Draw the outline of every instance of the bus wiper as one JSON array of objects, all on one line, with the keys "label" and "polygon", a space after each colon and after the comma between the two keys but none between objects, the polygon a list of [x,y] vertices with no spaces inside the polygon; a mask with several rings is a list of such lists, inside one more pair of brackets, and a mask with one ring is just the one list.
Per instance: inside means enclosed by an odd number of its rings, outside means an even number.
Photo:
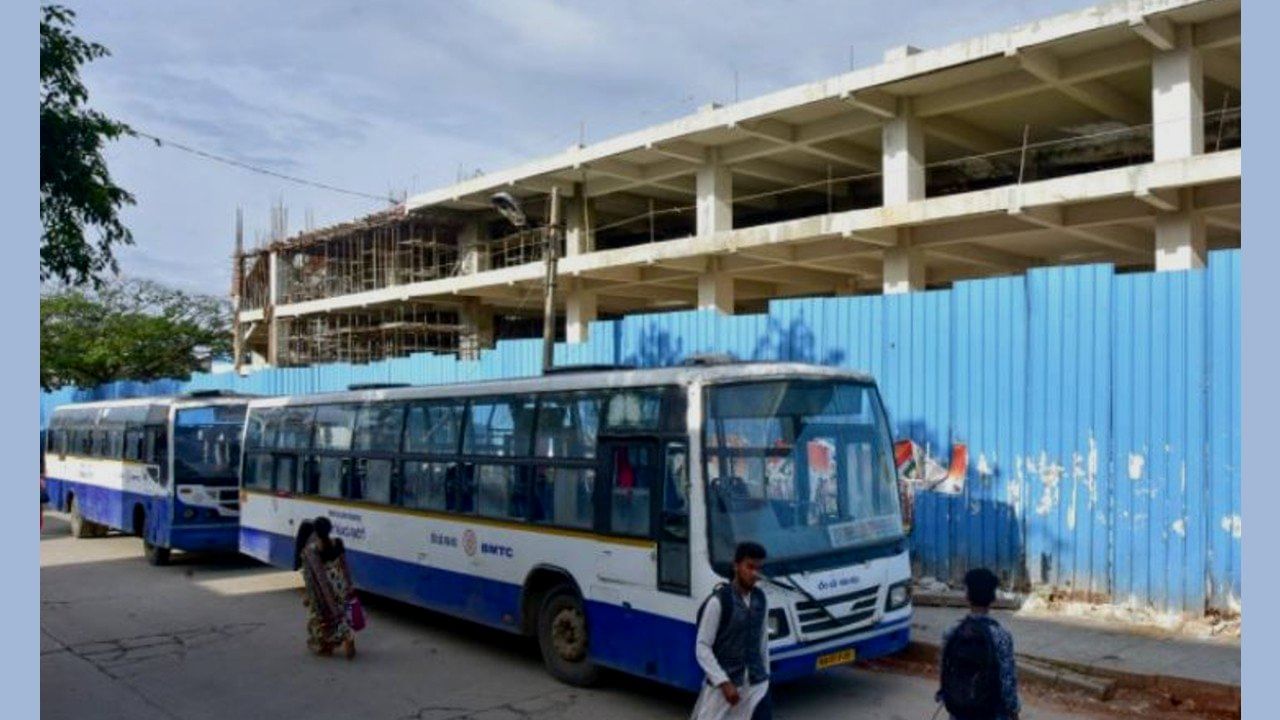
[{"label": "bus wiper", "polygon": [[805,599],[824,613],[830,620],[838,625],[840,621],[834,615],[824,604],[795,581],[791,575],[785,574],[782,576],[787,580],[786,584],[762,572],[760,574],[762,578],[778,587],[801,594]]}]

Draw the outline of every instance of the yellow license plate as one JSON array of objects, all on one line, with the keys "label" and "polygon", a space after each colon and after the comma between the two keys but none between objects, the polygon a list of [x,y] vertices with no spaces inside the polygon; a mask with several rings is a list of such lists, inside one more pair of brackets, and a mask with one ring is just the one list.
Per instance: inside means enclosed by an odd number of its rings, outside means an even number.
[{"label": "yellow license plate", "polygon": [[847,649],[838,652],[822,655],[817,658],[816,665],[819,670],[838,665],[852,663],[855,659],[855,649]]}]

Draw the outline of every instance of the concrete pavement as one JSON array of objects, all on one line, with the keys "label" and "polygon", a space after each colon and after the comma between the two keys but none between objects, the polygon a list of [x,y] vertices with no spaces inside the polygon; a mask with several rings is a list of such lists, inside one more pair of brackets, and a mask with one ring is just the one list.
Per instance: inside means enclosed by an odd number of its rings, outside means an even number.
[{"label": "concrete pavement", "polygon": [[[304,647],[304,618],[296,574],[263,567],[246,559],[175,556],[173,566],[148,567],[135,537],[71,540],[61,519],[49,516],[41,542],[41,700],[43,717],[145,720],[293,718],[384,718],[388,720],[494,720],[548,718],[629,720],[687,717],[693,699],[690,695],[627,677],[610,676],[601,687],[585,690],[559,684],[545,672],[533,643],[448,617],[375,598],[366,603],[371,625],[359,637],[359,655],[354,661],[310,656]],[[887,720],[927,720],[934,714],[933,679],[862,669],[841,668],[777,689],[777,718],[867,718]],[[1061,720],[1081,716],[1030,700],[1023,720]]]},{"label": "concrete pavement", "polygon": [[[1214,685],[1240,687],[1240,642],[1224,639],[1201,640],[1145,629],[1140,631],[1077,619],[1030,616],[997,609],[992,615],[1012,632],[1017,655],[1040,659],[1107,676],[1149,677],[1154,679],[1185,680]],[[962,608],[916,606],[913,622],[913,639],[919,642],[939,644],[944,630],[966,613]]]}]

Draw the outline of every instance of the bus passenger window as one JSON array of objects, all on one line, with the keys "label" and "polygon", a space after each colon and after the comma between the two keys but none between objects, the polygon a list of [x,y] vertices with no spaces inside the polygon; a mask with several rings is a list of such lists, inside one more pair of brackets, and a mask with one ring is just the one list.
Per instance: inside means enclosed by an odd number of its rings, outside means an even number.
[{"label": "bus passenger window", "polygon": [[463,513],[472,513],[475,505],[475,485],[474,468],[467,466],[452,466],[446,477],[446,489],[447,509],[452,512]]},{"label": "bus passenger window", "polygon": [[[298,475],[298,458],[294,455],[279,455],[275,461],[275,472],[274,489],[283,492],[295,492]],[[268,475],[268,484],[267,489],[271,489],[270,476]]]},{"label": "bus passenger window", "polygon": [[460,403],[445,403],[415,404],[410,407],[405,424],[404,453],[416,453],[453,455],[457,453],[464,406]]},{"label": "bus passenger window", "polygon": [[647,537],[650,533],[650,493],[654,486],[653,479],[660,468],[656,446],[650,443],[630,443],[613,447],[613,475],[611,484],[611,528],[614,533]]},{"label": "bus passenger window", "polygon": [[124,439],[125,444],[124,453],[125,460],[136,461],[140,461],[144,459],[145,453],[145,438],[143,430],[138,427],[130,427],[126,429]]},{"label": "bus passenger window", "polygon": [[385,402],[361,407],[357,418],[354,441],[355,450],[393,453],[399,451],[404,417],[404,405],[399,403],[390,403]]},{"label": "bus passenger window", "polygon": [[268,453],[254,453],[246,459],[245,468],[244,487],[262,490],[271,490],[273,486],[273,467],[272,456]]},{"label": "bus passenger window", "polygon": [[513,465],[476,465],[477,513],[483,516],[502,518],[524,519],[525,514],[526,499],[518,484],[519,468]]},{"label": "bus passenger window", "polygon": [[393,482],[392,484],[394,461],[386,459],[359,458],[355,462],[352,486],[352,499],[360,499],[375,503],[386,504],[392,504]]},{"label": "bus passenger window", "polygon": [[594,490],[596,474],[592,469],[551,467],[537,467],[534,484],[532,518],[534,522],[564,527],[591,529],[594,525]]},{"label": "bus passenger window", "polygon": [[601,394],[583,393],[543,396],[538,411],[538,425],[535,446],[535,456],[547,458],[576,458],[589,459],[595,457],[597,436],[600,418]]},{"label": "bus passenger window", "polygon": [[515,397],[477,400],[471,403],[464,442],[464,454],[498,457],[528,456],[532,430],[534,399],[530,396]]},{"label": "bus passenger window", "polygon": [[450,478],[457,476],[456,463],[438,463],[409,460],[404,463],[404,483],[400,504],[407,508],[435,510],[446,510],[446,495]]},{"label": "bus passenger window", "polygon": [[318,407],[314,421],[314,436],[313,445],[316,449],[346,451],[351,449],[356,407],[351,405],[323,405]]},{"label": "bus passenger window", "polygon": [[325,497],[339,499],[344,496],[343,489],[345,477],[349,466],[349,461],[346,457],[326,456],[320,456],[315,459],[318,475],[316,494]]}]

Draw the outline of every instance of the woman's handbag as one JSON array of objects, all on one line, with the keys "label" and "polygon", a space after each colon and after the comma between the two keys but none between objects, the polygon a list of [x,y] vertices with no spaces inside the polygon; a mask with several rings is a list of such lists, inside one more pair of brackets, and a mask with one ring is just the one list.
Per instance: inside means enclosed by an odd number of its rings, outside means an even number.
[{"label": "woman's handbag", "polygon": [[364,629],[366,625],[366,620],[364,612],[358,596],[353,595],[346,603],[346,613],[348,624],[353,631],[360,631]]}]

